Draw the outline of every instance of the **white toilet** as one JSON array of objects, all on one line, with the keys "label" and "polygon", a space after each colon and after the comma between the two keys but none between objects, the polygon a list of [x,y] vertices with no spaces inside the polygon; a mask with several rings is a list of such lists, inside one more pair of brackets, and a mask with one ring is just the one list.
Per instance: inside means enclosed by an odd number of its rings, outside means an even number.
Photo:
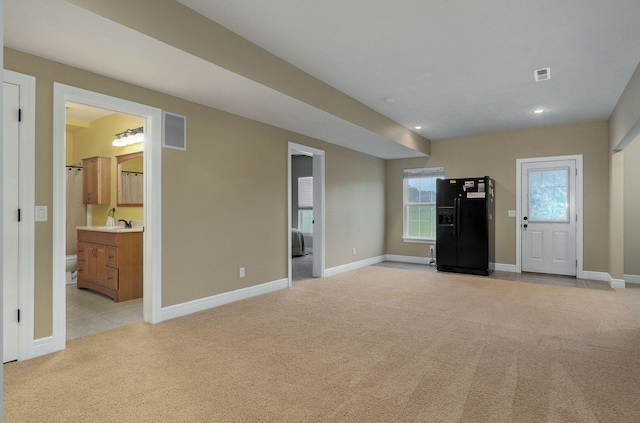
[{"label": "white toilet", "polygon": [[66,278],[66,284],[73,284],[77,283],[77,255],[67,255],[65,264]]}]

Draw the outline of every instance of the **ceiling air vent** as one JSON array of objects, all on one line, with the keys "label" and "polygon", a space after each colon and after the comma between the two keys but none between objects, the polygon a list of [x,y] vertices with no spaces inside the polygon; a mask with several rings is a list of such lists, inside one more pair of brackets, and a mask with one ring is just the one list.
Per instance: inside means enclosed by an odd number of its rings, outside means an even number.
[{"label": "ceiling air vent", "polygon": [[548,68],[543,68],[535,70],[534,69],[534,73],[535,81],[537,82],[542,81],[549,80],[551,76],[550,73],[550,67],[546,67]]}]

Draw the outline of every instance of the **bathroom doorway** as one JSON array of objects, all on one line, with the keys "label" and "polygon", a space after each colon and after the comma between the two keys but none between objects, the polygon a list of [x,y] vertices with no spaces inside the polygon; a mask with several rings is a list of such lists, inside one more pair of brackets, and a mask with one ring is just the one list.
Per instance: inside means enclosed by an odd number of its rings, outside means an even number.
[{"label": "bathroom doorway", "polygon": [[[67,148],[66,143],[67,105],[74,104],[104,110],[108,112],[138,118],[145,137],[143,143],[144,157],[142,174],[143,178],[143,206],[140,212],[140,220],[143,224],[143,278],[142,318],[145,322],[155,323],[161,321],[161,254],[160,197],[161,179],[152,175],[160,175],[161,161],[161,137],[162,111],[159,109],[62,84],[54,83],[54,169],[53,236],[54,249],[53,330],[51,352],[64,349],[66,345],[67,319],[66,315],[67,303],[66,265],[66,198],[65,187],[67,156]],[[115,208],[115,221],[123,217],[125,207],[117,204],[105,205],[101,215],[92,209],[87,211],[87,226],[105,226],[111,210]],[[116,138],[116,134],[130,128],[126,128],[105,130],[112,142]],[[94,219],[104,219],[97,223]],[[79,154],[73,160],[77,161]],[[129,221],[137,219],[130,217]]]},{"label": "bathroom doorway", "polygon": [[[66,176],[65,203],[66,207],[65,284],[66,314],[66,341],[143,321],[143,297],[120,302],[116,302],[108,296],[95,290],[78,288],[78,235],[76,227],[101,227],[111,225],[118,227],[131,223],[137,227],[144,227],[143,177],[144,144],[140,136],[127,144],[125,136],[137,131],[143,127],[145,119],[105,109],[67,101],[65,105],[66,114],[65,171]],[[108,169],[104,169],[109,174],[108,183],[109,195],[102,198],[99,204],[85,204],[83,185],[85,178],[84,162],[93,157],[101,157],[104,163],[109,163]],[[83,259],[79,266],[88,266]]]}]

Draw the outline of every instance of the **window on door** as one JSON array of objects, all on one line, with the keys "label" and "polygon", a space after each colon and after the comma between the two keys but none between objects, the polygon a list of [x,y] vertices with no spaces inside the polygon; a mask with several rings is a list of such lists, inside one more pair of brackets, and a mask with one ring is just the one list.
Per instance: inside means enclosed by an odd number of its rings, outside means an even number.
[{"label": "window on door", "polygon": [[313,234],[313,177],[300,177],[298,180],[298,229],[305,234]]},{"label": "window on door", "polygon": [[569,168],[560,168],[558,169],[542,169],[529,171],[529,220],[534,221],[557,222],[569,222],[569,189],[568,182]]},{"label": "window on door", "polygon": [[406,242],[434,242],[436,238],[436,180],[444,178],[444,167],[431,168],[404,169],[404,233],[403,240]]}]

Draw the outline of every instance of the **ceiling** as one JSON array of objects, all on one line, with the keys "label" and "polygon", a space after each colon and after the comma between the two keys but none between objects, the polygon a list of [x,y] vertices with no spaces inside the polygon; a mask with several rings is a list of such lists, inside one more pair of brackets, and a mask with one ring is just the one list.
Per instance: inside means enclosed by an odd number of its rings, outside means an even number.
[{"label": "ceiling", "polygon": [[93,107],[86,105],[78,103],[70,102],[66,102],[66,118],[87,122],[92,122],[107,116],[114,114],[114,112],[110,110]]},{"label": "ceiling", "polygon": [[[338,2],[306,2],[283,0],[252,2],[232,0],[178,0],[184,4],[288,62],[430,140],[607,119],[640,60],[640,2],[636,0],[571,0],[555,1],[493,0],[489,3],[472,0],[354,0]],[[199,103],[384,158],[414,157],[422,154],[333,115],[62,0],[5,0],[5,46]],[[551,67],[551,80],[534,82],[534,69]],[[135,65],[123,66],[121,58],[136,57]],[[190,69],[189,78],[180,78],[185,68]]]}]

